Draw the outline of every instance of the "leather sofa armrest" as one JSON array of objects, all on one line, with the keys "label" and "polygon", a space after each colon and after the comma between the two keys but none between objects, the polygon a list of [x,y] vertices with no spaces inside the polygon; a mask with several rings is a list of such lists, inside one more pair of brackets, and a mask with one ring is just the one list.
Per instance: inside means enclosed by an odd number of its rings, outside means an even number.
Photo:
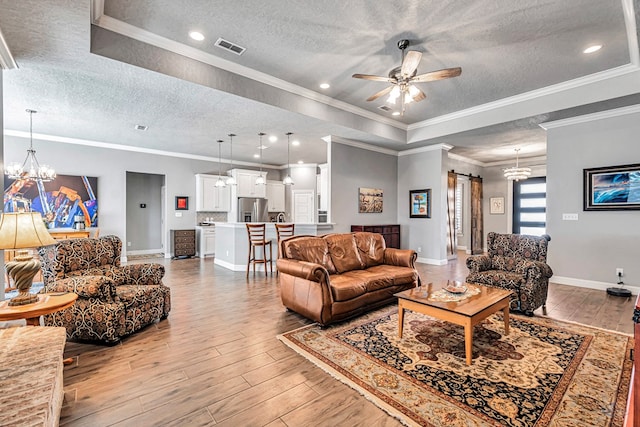
[{"label": "leather sofa armrest", "polygon": [[323,282],[328,283],[329,279],[328,271],[322,265],[309,262],[290,259],[279,258],[276,263],[279,274],[287,274],[307,280],[318,282]]},{"label": "leather sofa armrest", "polygon": [[414,250],[404,249],[386,248],[384,252],[384,256],[383,260],[384,264],[405,267],[415,268],[415,262],[417,258],[417,254]]},{"label": "leather sofa armrest", "polygon": [[142,285],[156,285],[161,284],[165,273],[165,266],[157,263],[145,263],[143,264],[131,264],[120,267],[125,277],[125,284]]},{"label": "leather sofa armrest", "polygon": [[485,255],[475,255],[467,257],[466,264],[471,273],[475,273],[483,271],[490,270],[491,268],[491,261],[489,257]]},{"label": "leather sofa armrest", "polygon": [[95,298],[107,302],[114,302],[116,298],[115,282],[106,276],[77,276],[61,279],[57,279],[54,283],[46,285],[45,292],[72,292],[77,294],[79,298]]}]

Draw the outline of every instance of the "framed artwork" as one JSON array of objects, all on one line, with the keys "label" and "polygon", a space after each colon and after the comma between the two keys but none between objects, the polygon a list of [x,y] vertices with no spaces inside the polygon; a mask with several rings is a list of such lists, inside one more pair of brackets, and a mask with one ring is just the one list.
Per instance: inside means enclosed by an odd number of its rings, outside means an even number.
[{"label": "framed artwork", "polygon": [[493,197],[491,198],[490,199],[490,214],[503,214],[505,213],[504,208],[504,197]]},{"label": "framed artwork", "polygon": [[592,168],[583,170],[584,180],[584,191],[583,193],[584,211],[605,210],[640,210],[640,164],[627,165]]},{"label": "framed artwork", "polygon": [[431,218],[431,189],[423,189],[421,190],[410,190],[410,218]]},{"label": "framed artwork", "polygon": [[176,196],[175,199],[175,210],[188,210],[188,196]]},{"label": "framed artwork", "polygon": [[72,228],[75,222],[84,221],[86,227],[98,227],[98,178],[96,177],[58,174],[54,180],[49,182],[38,182],[21,179],[14,179],[4,178],[4,212],[40,212],[47,227],[52,228]]},{"label": "framed artwork", "polygon": [[383,189],[368,188],[360,187],[359,190],[359,213],[383,213]]}]

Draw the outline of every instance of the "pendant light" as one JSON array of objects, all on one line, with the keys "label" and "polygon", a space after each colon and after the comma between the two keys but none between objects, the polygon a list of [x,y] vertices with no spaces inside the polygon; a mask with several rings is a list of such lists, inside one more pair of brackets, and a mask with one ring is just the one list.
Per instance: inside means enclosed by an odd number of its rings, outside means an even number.
[{"label": "pendant light", "polygon": [[504,177],[510,180],[520,181],[521,180],[526,180],[531,174],[531,168],[525,167],[519,167],[519,158],[518,154],[520,150],[519,148],[515,149],[516,153],[516,166],[514,167],[508,168],[504,170]]},{"label": "pendant light", "polygon": [[227,172],[228,176],[226,179],[226,184],[231,186],[232,185],[236,185],[236,181],[232,174],[233,166],[233,137],[237,135],[232,133],[228,134],[228,135],[230,139],[230,168]]},{"label": "pendant light", "polygon": [[257,135],[259,135],[259,140],[260,144],[259,149],[260,147],[260,176],[257,178],[255,183],[258,185],[263,185],[267,184],[265,179],[262,175],[262,162],[263,164],[262,157],[263,148],[262,141],[262,137],[266,134],[262,132],[261,132]]},{"label": "pendant light", "polygon": [[30,121],[30,147],[27,151],[27,155],[22,165],[18,163],[13,163],[7,166],[5,173],[10,179],[19,179],[35,181],[48,182],[54,180],[56,176],[55,170],[46,165],[40,165],[36,157],[36,152],[33,148],[33,139],[32,122],[33,114],[38,112],[27,108],[25,112],[29,113]]},{"label": "pendant light", "polygon": [[286,133],[287,137],[287,174],[283,180],[283,184],[286,185],[292,185],[294,184],[293,180],[291,176],[290,159],[290,135],[292,135],[292,132],[288,132]]},{"label": "pendant light", "polygon": [[215,187],[221,188],[226,186],[226,182],[222,179],[221,174],[221,147],[223,140],[217,140],[218,144],[219,164],[219,169],[218,178],[215,184]]}]

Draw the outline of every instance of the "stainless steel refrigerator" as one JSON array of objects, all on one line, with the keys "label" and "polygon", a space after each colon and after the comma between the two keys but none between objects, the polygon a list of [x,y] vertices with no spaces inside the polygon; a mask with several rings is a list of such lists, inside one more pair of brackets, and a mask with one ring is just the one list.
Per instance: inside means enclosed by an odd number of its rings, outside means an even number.
[{"label": "stainless steel refrigerator", "polygon": [[267,199],[261,198],[238,198],[238,222],[268,222],[268,210]]}]

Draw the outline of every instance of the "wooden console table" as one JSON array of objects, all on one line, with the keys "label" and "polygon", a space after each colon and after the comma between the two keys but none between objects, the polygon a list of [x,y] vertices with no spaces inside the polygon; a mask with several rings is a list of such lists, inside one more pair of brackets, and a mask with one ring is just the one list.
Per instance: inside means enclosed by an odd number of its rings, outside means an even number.
[{"label": "wooden console table", "polygon": [[382,235],[385,240],[386,247],[400,249],[400,225],[393,224],[391,225],[351,225],[351,231],[353,232],[360,231],[377,233]]}]

